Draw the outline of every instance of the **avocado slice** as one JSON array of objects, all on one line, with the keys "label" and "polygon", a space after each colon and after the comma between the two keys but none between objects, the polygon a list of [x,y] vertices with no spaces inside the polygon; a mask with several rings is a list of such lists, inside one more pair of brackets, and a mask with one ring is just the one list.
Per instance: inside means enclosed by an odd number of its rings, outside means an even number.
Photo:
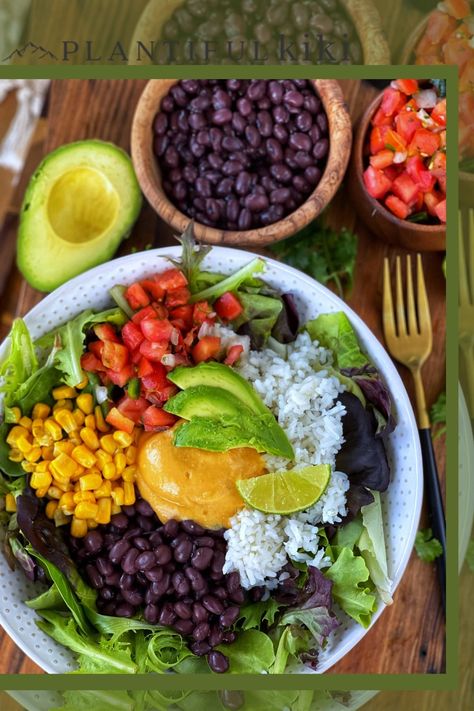
[{"label": "avocado slice", "polygon": [[251,385],[229,366],[216,362],[203,362],[194,367],[180,366],[168,374],[167,378],[183,390],[193,387],[204,385],[223,389],[232,394],[255,413],[268,413],[269,411]]},{"label": "avocado slice", "polygon": [[163,409],[184,419],[190,420],[196,417],[207,417],[214,418],[223,415],[231,415],[238,416],[243,410],[250,414],[250,410],[239,400],[231,393],[222,388],[203,385],[199,385],[182,391],[168,400]]},{"label": "avocado slice", "polygon": [[30,284],[41,291],[51,291],[71,278],[111,258],[122,240],[130,231],[141,209],[142,199],[140,190],[129,155],[116,145],[98,140],[87,140],[64,145],[46,156],[34,173],[26,191],[20,215],[17,252],[17,261],[19,269]]}]

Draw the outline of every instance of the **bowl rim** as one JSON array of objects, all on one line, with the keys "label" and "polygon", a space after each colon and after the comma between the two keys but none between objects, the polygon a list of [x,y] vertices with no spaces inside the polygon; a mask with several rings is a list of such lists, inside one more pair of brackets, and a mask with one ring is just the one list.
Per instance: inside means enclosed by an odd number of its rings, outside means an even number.
[{"label": "bowl rim", "polygon": [[[319,79],[309,79],[321,98],[329,122],[329,151],[325,167],[319,182],[301,205],[280,220],[265,226],[244,230],[226,230],[213,227],[194,221],[195,232],[198,239],[210,244],[232,246],[264,246],[291,236],[314,220],[331,201],[343,180],[350,160],[353,138],[351,120],[343,95],[341,86],[337,80]],[[134,168],[143,193],[154,210],[173,230],[184,231],[191,218],[180,211],[167,196],[156,178],[161,182],[161,172],[152,150],[151,129],[152,120],[158,109],[146,105],[159,86],[165,82],[170,87],[177,83],[180,79],[152,79],[147,82],[136,106],[133,118],[131,133],[131,152]],[[144,132],[146,124],[150,133],[150,140],[144,140]],[[327,191],[328,195],[324,202],[321,197],[321,191]],[[337,102],[338,112],[333,108]],[[333,110],[329,111],[331,105]]]},{"label": "bowl rim", "polygon": [[431,225],[413,222],[403,219],[397,217],[385,207],[385,205],[368,193],[362,177],[364,169],[363,155],[365,140],[367,135],[371,120],[383,98],[383,90],[375,96],[360,119],[357,126],[352,153],[352,162],[355,168],[354,173],[356,179],[363,190],[369,203],[372,207],[373,211],[377,211],[384,218],[400,229],[409,229],[415,231],[419,234],[431,235],[445,232],[446,226],[443,227],[442,223]]},{"label": "bowl rim", "polygon": [[[424,488],[421,450],[417,426],[412,405],[400,375],[392,359],[383,345],[362,318],[345,302],[325,286],[304,273],[277,260],[265,256],[261,258],[277,271],[286,273],[298,281],[308,303],[311,303],[308,293],[315,289],[325,296],[328,306],[332,304],[347,315],[357,334],[363,341],[363,347],[378,366],[391,391],[399,393],[398,417],[408,424],[414,450],[414,478],[413,513],[407,533],[406,542],[397,567],[391,571],[392,593],[398,588],[409,563],[420,519]],[[83,281],[113,269],[117,271],[128,263],[138,259],[140,255],[146,255],[148,265],[152,265],[154,258],[178,257],[181,253],[181,246],[169,246],[127,255],[95,267],[73,278],[49,294],[31,309],[24,317],[27,324],[46,307],[67,294],[70,288],[80,286]],[[329,665],[322,659],[321,668],[315,673],[324,673],[354,648],[374,625],[383,613],[387,606],[380,598],[377,610],[374,614],[369,628],[356,627],[333,656]],[[0,609],[0,624],[23,651],[26,647],[6,615]],[[218,246],[214,246],[212,251],[217,250],[222,257],[238,254],[242,259],[245,255],[250,260],[256,255],[247,250]],[[24,653],[48,673],[59,673],[51,664],[45,663],[39,652],[32,648]],[[0,362],[4,356],[8,342],[8,336],[0,344]],[[394,438],[393,447],[398,447]]]}]

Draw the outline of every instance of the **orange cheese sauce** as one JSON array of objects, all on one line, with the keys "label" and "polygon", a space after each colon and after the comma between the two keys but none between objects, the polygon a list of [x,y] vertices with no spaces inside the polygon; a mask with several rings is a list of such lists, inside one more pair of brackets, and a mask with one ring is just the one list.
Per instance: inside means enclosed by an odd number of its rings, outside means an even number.
[{"label": "orange cheese sauce", "polygon": [[136,482],[141,495],[152,507],[160,520],[164,523],[172,518],[179,520],[191,519],[207,528],[230,527],[230,518],[243,508],[244,503],[236,487],[236,480],[251,478],[265,473],[264,459],[254,450],[249,448],[238,448],[223,452],[211,452],[200,449],[174,446],[173,441],[175,427],[168,430],[150,435],[144,435],[140,441],[138,451]]}]

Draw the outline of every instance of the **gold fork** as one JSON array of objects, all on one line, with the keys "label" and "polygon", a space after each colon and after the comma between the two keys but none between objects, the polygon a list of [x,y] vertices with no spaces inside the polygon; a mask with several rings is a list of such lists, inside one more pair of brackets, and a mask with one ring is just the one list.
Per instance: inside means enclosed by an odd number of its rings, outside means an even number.
[{"label": "gold fork", "polygon": [[459,257],[459,334],[460,356],[460,378],[467,401],[470,417],[474,419],[474,211],[471,207],[467,214],[467,232],[463,227],[463,213],[459,209],[459,249],[458,253]]},{"label": "gold fork", "polygon": [[421,254],[416,254],[417,278],[416,299],[413,283],[411,257],[407,254],[406,297],[406,305],[403,293],[400,256],[396,258],[396,305],[394,311],[390,278],[389,261],[385,257],[384,264],[383,309],[383,328],[388,349],[392,356],[410,370],[414,380],[418,423],[424,473],[425,487],[428,499],[430,523],[434,535],[442,544],[443,554],[437,560],[438,574],[443,606],[445,610],[445,553],[446,549],[444,512],[435,457],[433,449],[430,426],[421,372],[422,367],[432,350],[432,325],[422,265]]}]

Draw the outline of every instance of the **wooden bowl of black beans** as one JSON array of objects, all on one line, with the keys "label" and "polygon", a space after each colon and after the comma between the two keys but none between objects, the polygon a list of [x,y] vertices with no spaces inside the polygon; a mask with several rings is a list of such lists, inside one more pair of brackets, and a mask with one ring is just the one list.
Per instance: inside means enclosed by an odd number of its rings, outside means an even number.
[{"label": "wooden bowl of black beans", "polygon": [[161,218],[180,234],[193,219],[197,239],[206,243],[260,247],[293,235],[318,216],[334,196],[345,174],[350,154],[352,138],[351,122],[338,81],[329,80],[231,80],[153,80],[148,83],[138,103],[133,121],[131,142],[134,167],[144,195]]}]

